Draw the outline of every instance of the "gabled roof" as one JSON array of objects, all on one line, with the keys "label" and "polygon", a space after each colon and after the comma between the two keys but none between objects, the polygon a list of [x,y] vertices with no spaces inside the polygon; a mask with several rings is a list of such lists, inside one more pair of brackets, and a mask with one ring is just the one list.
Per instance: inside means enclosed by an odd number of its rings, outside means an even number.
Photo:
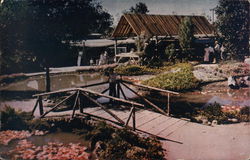
[{"label": "gabled roof", "polygon": [[[117,26],[112,35],[112,37],[128,37],[137,35],[138,36],[145,36],[149,37],[156,36],[176,36],[178,35],[179,25],[181,24],[181,20],[185,17],[188,17],[187,16],[167,15],[157,15],[137,14],[124,14],[121,18]],[[214,32],[214,30],[213,26],[209,23],[205,17],[201,16],[188,16],[189,18],[190,17],[194,26],[194,31],[196,36],[213,36]]]}]

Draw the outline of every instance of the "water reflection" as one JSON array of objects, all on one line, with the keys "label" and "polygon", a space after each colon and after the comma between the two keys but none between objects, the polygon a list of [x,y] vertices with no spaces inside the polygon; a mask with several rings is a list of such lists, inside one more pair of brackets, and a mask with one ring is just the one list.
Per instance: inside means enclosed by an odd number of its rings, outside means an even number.
[{"label": "water reflection", "polygon": [[[207,84],[209,85],[203,87],[201,91],[196,91],[192,92],[182,93],[180,97],[175,97],[177,98],[173,101],[181,102],[179,101],[186,102],[193,104],[198,104],[201,105],[196,107],[203,107],[216,102],[222,105],[235,106],[242,106],[242,107],[246,106],[250,106],[250,91],[249,87],[247,88],[241,88],[237,90],[229,89],[227,85],[227,84],[226,80],[225,82],[219,82],[211,84]],[[248,86],[250,84],[249,80],[248,82]]]},{"label": "water reflection", "polygon": [[[86,73],[82,74],[75,74],[59,75],[55,75],[51,76],[51,90],[53,91],[65,88],[69,88],[74,87],[85,85],[102,82],[107,80],[107,77],[104,76],[99,73]],[[45,89],[45,78],[43,77],[31,77],[31,78],[6,85],[7,86],[0,87],[0,90],[11,91],[44,91]]]}]

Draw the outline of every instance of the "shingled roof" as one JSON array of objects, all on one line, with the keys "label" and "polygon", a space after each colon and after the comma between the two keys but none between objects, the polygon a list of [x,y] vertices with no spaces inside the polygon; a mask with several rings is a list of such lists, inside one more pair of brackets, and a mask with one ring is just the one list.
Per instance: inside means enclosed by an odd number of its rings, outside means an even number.
[{"label": "shingled roof", "polygon": [[[179,26],[180,24],[182,19],[187,16],[167,15],[158,15],[136,14],[124,14],[121,18],[117,26],[112,35],[112,37],[128,37],[137,35],[138,36],[145,36],[149,37],[156,36],[177,36],[178,34]],[[192,22],[194,25],[194,31],[196,36],[206,37],[213,36],[214,30],[213,26],[210,24],[204,16],[188,16],[189,17],[191,18]]]}]

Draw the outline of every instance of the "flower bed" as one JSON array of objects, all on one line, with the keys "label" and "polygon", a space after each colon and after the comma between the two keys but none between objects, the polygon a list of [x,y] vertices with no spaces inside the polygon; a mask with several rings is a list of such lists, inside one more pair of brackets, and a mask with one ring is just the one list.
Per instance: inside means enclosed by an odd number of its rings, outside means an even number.
[{"label": "flower bed", "polygon": [[33,135],[41,136],[46,134],[48,132],[40,131],[36,130],[32,132],[26,131],[22,130],[24,131],[7,130],[5,131],[1,131],[0,134],[0,144],[7,145],[8,145],[10,141],[17,139],[24,139],[29,137]]},{"label": "flower bed", "polygon": [[11,140],[18,139],[22,139],[30,137],[33,134],[28,131],[17,131],[7,130],[5,131],[0,132],[0,144],[7,145],[8,145]]},{"label": "flower bed", "polygon": [[18,144],[14,150],[12,150],[7,154],[12,155],[13,155],[13,159],[22,159],[27,160],[25,159],[50,160],[73,160],[71,159],[78,160],[86,160],[90,159],[90,154],[86,152],[87,148],[78,143],[79,144],[75,144],[71,143],[67,145],[65,145],[61,143],[49,143],[46,145],[40,146],[36,146],[30,142],[26,140],[20,140]]}]

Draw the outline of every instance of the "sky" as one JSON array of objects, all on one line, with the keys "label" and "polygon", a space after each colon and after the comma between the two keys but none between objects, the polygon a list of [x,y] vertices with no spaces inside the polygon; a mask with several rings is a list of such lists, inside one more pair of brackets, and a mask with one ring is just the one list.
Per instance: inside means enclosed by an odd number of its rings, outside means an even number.
[{"label": "sky", "polygon": [[132,6],[135,6],[136,3],[141,2],[145,3],[148,6],[149,12],[150,10],[149,14],[159,14],[166,15],[173,14],[173,13],[177,15],[204,15],[212,17],[212,11],[209,10],[217,6],[218,0],[99,0],[103,6],[104,10],[105,9],[113,16],[114,20],[114,25],[118,25],[117,24],[119,20],[122,15],[122,11],[127,10]]}]

